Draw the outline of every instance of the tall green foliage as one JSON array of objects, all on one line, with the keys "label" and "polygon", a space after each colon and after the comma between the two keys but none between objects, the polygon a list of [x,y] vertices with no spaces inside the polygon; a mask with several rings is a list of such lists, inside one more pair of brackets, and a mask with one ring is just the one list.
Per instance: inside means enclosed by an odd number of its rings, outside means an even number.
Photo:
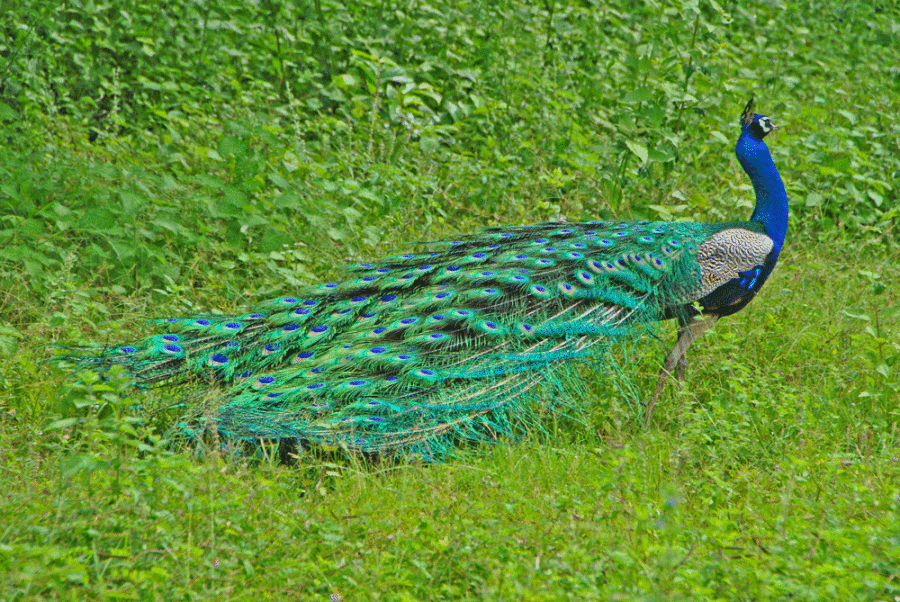
[{"label": "tall green foliage", "polygon": [[[900,597],[900,471],[896,402],[900,384],[897,297],[900,154],[900,5],[892,0],[728,3],[711,0],[469,0],[259,0],[117,0],[0,0],[0,599],[379,599],[888,600]],[[83,372],[66,379],[41,360],[54,342],[121,341],[145,318],[225,308],[324,278],[345,262],[396,252],[398,245],[495,224],[600,217],[728,220],[748,215],[753,195],[732,155],[737,114],[750,95],[783,127],[770,144],[791,196],[792,223],[780,264],[759,300],[705,337],[691,360],[689,386],[660,403],[649,428],[634,420],[642,391],[623,390],[600,375],[585,382],[589,411],[578,422],[554,415],[530,440],[435,467],[336,464],[305,454],[290,468],[279,466],[267,445],[254,459],[176,454],[162,434],[183,414],[179,408],[135,418],[134,405],[178,406],[164,391],[136,394],[123,379]],[[651,387],[658,353],[633,378]]]},{"label": "tall green foliage", "polygon": [[[401,240],[435,237],[496,223],[587,217],[731,219],[751,204],[741,173],[730,157],[736,111],[753,93],[786,129],[776,151],[793,199],[794,229],[812,237],[845,234],[851,243],[894,245],[900,203],[895,184],[900,167],[897,127],[900,53],[893,41],[900,11],[896,6],[766,3],[746,9],[712,1],[545,3],[329,1],[243,3],[235,0],[184,1],[151,5],[139,2],[33,0],[6,4],[0,15],[0,134],[7,143],[0,161],[0,259],[3,284],[43,296],[60,287],[60,268],[71,262],[74,281],[160,289],[190,277],[202,286],[217,267],[234,275],[232,295],[266,293],[241,285],[264,270],[293,285],[316,279],[346,259],[381,254]],[[847,39],[831,53],[818,53],[836,37]]]}]

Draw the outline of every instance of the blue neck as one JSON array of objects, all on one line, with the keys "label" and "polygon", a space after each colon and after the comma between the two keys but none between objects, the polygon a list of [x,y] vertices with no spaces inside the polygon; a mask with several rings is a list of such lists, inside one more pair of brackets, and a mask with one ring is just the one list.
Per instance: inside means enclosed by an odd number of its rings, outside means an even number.
[{"label": "blue neck", "polygon": [[784,184],[764,141],[756,139],[750,132],[748,128],[744,128],[735,149],[739,161],[752,182],[756,196],[756,207],[750,219],[763,223],[766,233],[773,239],[775,256],[780,252],[785,238],[788,220],[788,200]]}]

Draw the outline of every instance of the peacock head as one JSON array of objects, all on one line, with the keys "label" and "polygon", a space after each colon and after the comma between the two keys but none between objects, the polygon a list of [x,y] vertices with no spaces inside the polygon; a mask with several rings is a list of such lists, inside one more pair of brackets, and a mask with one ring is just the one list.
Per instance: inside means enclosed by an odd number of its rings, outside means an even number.
[{"label": "peacock head", "polygon": [[742,131],[748,132],[755,140],[762,140],[765,136],[778,127],[767,116],[754,113],[752,109],[754,100],[751,98],[744,110],[741,116],[741,121]]}]

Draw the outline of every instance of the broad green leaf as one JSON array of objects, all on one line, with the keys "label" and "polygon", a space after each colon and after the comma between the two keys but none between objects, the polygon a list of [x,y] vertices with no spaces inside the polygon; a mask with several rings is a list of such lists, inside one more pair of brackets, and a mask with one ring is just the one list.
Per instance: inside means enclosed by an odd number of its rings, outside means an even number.
[{"label": "broad green leaf", "polygon": [[0,101],[0,120],[9,121],[15,121],[19,119],[19,114],[11,107],[4,102]]},{"label": "broad green leaf", "polygon": [[644,144],[637,142],[629,140],[625,140],[626,145],[642,162],[646,162],[648,159],[648,149]]}]

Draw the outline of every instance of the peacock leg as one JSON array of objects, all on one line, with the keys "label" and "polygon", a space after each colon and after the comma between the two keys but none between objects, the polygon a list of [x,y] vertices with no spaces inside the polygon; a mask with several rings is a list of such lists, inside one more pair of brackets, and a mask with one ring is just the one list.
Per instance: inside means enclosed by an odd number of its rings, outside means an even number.
[{"label": "peacock leg", "polygon": [[677,381],[681,382],[685,380],[685,376],[687,364],[686,352],[681,358],[676,366],[674,371],[674,375]]},{"label": "peacock leg", "polygon": [[699,319],[695,319],[686,324],[680,322],[678,341],[666,357],[659,376],[658,382],[647,408],[647,422],[651,418],[653,409],[669,375],[674,372],[677,379],[682,380],[687,365],[686,352],[692,343],[696,340],[717,321],[718,315],[710,315]]},{"label": "peacock leg", "polygon": [[[685,348],[674,369],[674,375],[680,386],[683,381],[684,381],[687,367],[687,348]],[[684,317],[679,317],[678,338],[680,339],[688,325]]]}]

